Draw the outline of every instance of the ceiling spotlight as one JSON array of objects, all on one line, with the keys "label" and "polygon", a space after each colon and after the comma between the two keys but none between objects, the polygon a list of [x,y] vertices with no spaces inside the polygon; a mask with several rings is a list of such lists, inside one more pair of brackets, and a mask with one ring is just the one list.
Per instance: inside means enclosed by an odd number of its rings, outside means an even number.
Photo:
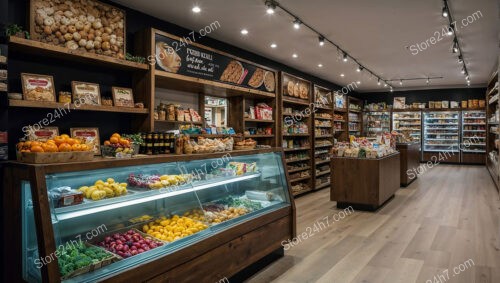
[{"label": "ceiling spotlight", "polygon": [[403,80],[401,79],[399,83],[401,85],[403,85]]},{"label": "ceiling spotlight", "polygon": [[467,80],[467,86],[470,86],[470,80]]},{"label": "ceiling spotlight", "polygon": [[293,53],[292,56],[293,58],[297,58],[299,56],[295,53]]},{"label": "ceiling spotlight", "polygon": [[457,53],[459,51],[458,48],[458,44],[456,40],[455,39],[452,50],[453,53]]},{"label": "ceiling spotlight", "polygon": [[380,79],[378,79],[377,84],[378,85],[380,86],[381,84]]},{"label": "ceiling spotlight", "polygon": [[449,28],[448,26],[447,35],[449,36],[453,35],[453,31],[454,31],[452,24],[450,24]]},{"label": "ceiling spotlight", "polygon": [[320,67],[322,67],[324,66],[320,63],[319,62],[318,67],[322,68]]},{"label": "ceiling spotlight", "polygon": [[391,86],[390,88],[390,92],[393,92],[393,88]]},{"label": "ceiling spotlight", "polygon": [[266,13],[269,14],[274,14],[276,7],[276,3],[275,5],[274,1],[266,1],[265,5],[267,6]]},{"label": "ceiling spotlight", "polygon": [[459,55],[458,58],[458,63],[461,64],[463,63],[463,59],[462,55]]},{"label": "ceiling spotlight", "polygon": [[346,76],[342,73],[339,75],[342,77]]},{"label": "ceiling spotlight", "polygon": [[242,35],[247,35],[248,34],[248,30],[246,29],[242,29],[241,32]]},{"label": "ceiling spotlight", "polygon": [[322,46],[323,46],[325,42],[325,38],[323,36],[319,36],[318,41],[319,39],[319,45]]},{"label": "ceiling spotlight", "polygon": [[201,8],[199,6],[195,6],[192,8],[192,12],[195,13],[200,13],[201,12]]},{"label": "ceiling spotlight", "polygon": [[346,62],[348,61],[347,55],[344,51],[343,56],[343,61]]},{"label": "ceiling spotlight", "polygon": [[442,9],[442,16],[444,17],[448,17],[448,10],[446,6],[445,5]]},{"label": "ceiling spotlight", "polygon": [[428,77],[426,80],[426,84],[429,85],[430,84],[430,80]]},{"label": "ceiling spotlight", "polygon": [[301,21],[299,19],[295,19],[293,23],[293,27],[296,29],[299,29],[301,24]]},{"label": "ceiling spotlight", "polygon": [[468,82],[470,78],[471,77],[467,74],[465,78]]},{"label": "ceiling spotlight", "polygon": [[384,87],[387,87],[387,83],[384,83]]},{"label": "ceiling spotlight", "polygon": [[363,69],[363,67],[362,66],[358,66],[356,70],[357,72],[361,72]]},{"label": "ceiling spotlight", "polygon": [[272,48],[276,48],[277,46],[277,44],[273,43],[269,46]]},{"label": "ceiling spotlight", "polygon": [[465,70],[462,66],[461,73],[464,74],[465,74]]}]

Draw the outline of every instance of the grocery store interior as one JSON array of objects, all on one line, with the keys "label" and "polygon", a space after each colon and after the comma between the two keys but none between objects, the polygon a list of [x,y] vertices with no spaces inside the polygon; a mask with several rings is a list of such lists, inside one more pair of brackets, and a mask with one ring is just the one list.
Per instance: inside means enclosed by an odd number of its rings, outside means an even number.
[{"label": "grocery store interior", "polygon": [[500,112],[499,107],[500,3],[494,0],[360,1],[243,0],[239,1],[205,0],[0,0],[0,117],[1,239],[1,282],[292,282],[391,283],[500,282]]}]

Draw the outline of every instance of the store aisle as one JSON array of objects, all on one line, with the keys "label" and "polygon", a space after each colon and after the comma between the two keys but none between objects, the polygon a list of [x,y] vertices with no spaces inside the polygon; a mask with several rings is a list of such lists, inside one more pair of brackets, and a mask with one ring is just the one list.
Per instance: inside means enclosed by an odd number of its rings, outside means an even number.
[{"label": "store aisle", "polygon": [[[313,236],[307,239],[301,238],[295,241],[296,245],[287,250],[284,257],[267,267],[248,281],[252,283],[263,282],[385,282],[465,282],[500,282],[500,249],[498,240],[500,229],[500,203],[498,194],[485,166],[464,166],[440,165],[429,170],[406,189],[400,189],[393,200],[376,213],[360,212],[356,211],[335,223],[332,218],[339,219],[341,215],[329,198],[329,191],[325,190],[302,197],[297,200],[298,236],[306,231]],[[330,226],[318,224],[326,224],[327,218]]]}]

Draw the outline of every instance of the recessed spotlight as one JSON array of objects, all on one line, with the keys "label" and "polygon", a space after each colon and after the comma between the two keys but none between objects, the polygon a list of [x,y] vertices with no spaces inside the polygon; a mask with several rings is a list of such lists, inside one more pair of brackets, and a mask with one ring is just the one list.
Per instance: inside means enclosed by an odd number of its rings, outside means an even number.
[{"label": "recessed spotlight", "polygon": [[339,75],[342,77],[346,76],[342,73]]},{"label": "recessed spotlight", "polygon": [[277,44],[273,43],[269,46],[272,48],[276,48],[277,46]]},{"label": "recessed spotlight", "polygon": [[200,13],[201,12],[201,8],[199,6],[195,6],[192,8],[192,12],[195,13]]},{"label": "recessed spotlight", "polygon": [[293,58],[297,58],[299,56],[295,53],[293,53],[292,56]]},{"label": "recessed spotlight", "polygon": [[320,67],[323,67],[323,64],[319,63],[318,66],[318,67],[322,68]]},{"label": "recessed spotlight", "polygon": [[246,35],[248,34],[248,30],[246,29],[242,29],[241,32],[241,34]]},{"label": "recessed spotlight", "polygon": [[384,87],[387,87],[388,86],[387,83],[384,83]]}]

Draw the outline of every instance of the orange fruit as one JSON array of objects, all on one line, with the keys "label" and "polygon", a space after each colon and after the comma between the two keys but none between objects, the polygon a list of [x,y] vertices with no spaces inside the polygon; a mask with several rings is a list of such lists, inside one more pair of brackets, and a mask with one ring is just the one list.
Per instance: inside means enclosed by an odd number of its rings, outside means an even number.
[{"label": "orange fruit", "polygon": [[119,140],[121,138],[120,134],[116,133],[115,133],[110,136],[112,137],[117,137]]},{"label": "orange fruit", "polygon": [[42,146],[38,145],[32,145],[30,150],[32,151],[30,152],[44,152],[44,148],[43,150]]},{"label": "orange fruit", "polygon": [[58,148],[56,144],[52,143],[48,143],[47,145],[47,149],[44,151],[49,152],[58,152]]},{"label": "orange fruit", "polygon": [[63,138],[66,140],[70,138],[70,136],[66,134],[63,134],[59,136]]},{"label": "orange fruit", "polygon": [[89,151],[90,150],[89,146],[85,144],[81,144],[80,147],[81,145],[81,151]]},{"label": "orange fruit", "polygon": [[20,151],[22,152],[32,152],[28,149],[24,149],[22,150]]},{"label": "orange fruit", "polygon": [[46,143],[56,144],[55,143],[55,141],[51,139],[47,140]]},{"label": "orange fruit", "polygon": [[72,138],[68,138],[66,141],[66,143],[69,143],[67,144],[72,145],[79,144],[77,140]]},{"label": "orange fruit", "polygon": [[67,152],[72,150],[71,144],[70,146],[68,143],[63,143],[61,144],[60,144],[58,148],[59,150],[59,152]]},{"label": "orange fruit", "polygon": [[23,142],[18,142],[16,146],[17,150],[21,150],[23,147],[25,143]]},{"label": "orange fruit", "polygon": [[70,147],[72,147],[72,151],[81,151],[81,145],[79,144],[74,144]]},{"label": "orange fruit", "polygon": [[104,141],[104,145],[107,146],[109,146],[111,144],[109,140],[105,140],[107,141]]},{"label": "orange fruit", "polygon": [[31,146],[31,141],[26,141],[25,143],[24,141],[24,146],[28,148],[32,147]]},{"label": "orange fruit", "polygon": [[112,136],[110,139],[110,143],[114,144],[119,143],[119,138],[115,136]]},{"label": "orange fruit", "polygon": [[120,138],[119,143],[125,147],[129,147],[130,146],[130,142],[126,139],[121,139]]},{"label": "orange fruit", "polygon": [[54,136],[54,140],[55,144],[59,146],[60,144],[64,143],[66,139],[64,137],[60,136],[56,136],[55,138]]},{"label": "orange fruit", "polygon": [[37,141],[32,141],[31,143],[31,147],[36,146],[40,146],[43,144],[41,142]]}]

